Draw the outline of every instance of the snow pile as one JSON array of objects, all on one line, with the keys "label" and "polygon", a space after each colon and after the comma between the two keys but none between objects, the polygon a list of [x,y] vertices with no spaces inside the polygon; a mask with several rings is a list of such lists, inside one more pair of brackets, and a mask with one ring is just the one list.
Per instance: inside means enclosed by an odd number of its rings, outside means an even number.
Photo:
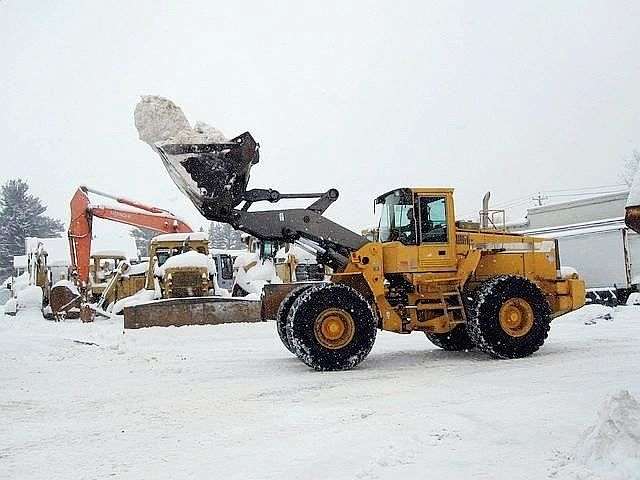
[{"label": "snow pile", "polygon": [[134,116],[135,125],[138,131],[140,139],[151,146],[175,143],[197,144],[202,143],[217,143],[226,141],[224,134],[219,130],[203,122],[196,122],[193,128],[179,106],[167,98],[152,95],[143,96],[135,107]]},{"label": "snow pile", "polygon": [[17,295],[17,304],[18,310],[36,309],[39,310],[42,308],[43,296],[43,292],[41,287],[34,285],[29,285],[21,290]]},{"label": "snow pile", "polygon": [[274,263],[271,259],[260,260],[258,253],[245,253],[238,256],[234,261],[235,283],[250,295],[253,294],[250,299],[259,298],[264,285],[273,283],[275,284],[283,282],[277,275]]},{"label": "snow pile", "polygon": [[51,289],[58,287],[64,287],[71,291],[74,295],[78,295],[80,294],[77,287],[74,283],[69,280],[68,280],[62,279],[64,280],[60,280],[53,285]]},{"label": "snow pile", "polygon": [[190,268],[203,268],[207,269],[209,275],[215,275],[216,271],[215,264],[211,258],[206,255],[193,250],[184,253],[172,256],[166,260],[164,264],[160,267],[156,268],[155,273],[157,276],[164,277],[167,269]]},{"label": "snow pile", "polygon": [[608,398],[601,407],[596,424],[585,431],[576,448],[573,463],[568,466],[568,470],[575,472],[579,477],[592,478],[604,478],[614,480],[627,480],[640,478],[640,404],[628,391],[622,390]]}]

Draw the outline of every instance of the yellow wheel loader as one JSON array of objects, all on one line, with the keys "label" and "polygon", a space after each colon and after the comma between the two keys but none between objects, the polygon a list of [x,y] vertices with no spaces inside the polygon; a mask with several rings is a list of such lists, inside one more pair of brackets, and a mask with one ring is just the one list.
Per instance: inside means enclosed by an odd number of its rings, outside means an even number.
[{"label": "yellow wheel loader", "polygon": [[[585,299],[585,284],[575,275],[571,278],[562,278],[557,243],[549,240],[507,233],[489,225],[489,212],[484,208],[482,225],[456,222],[452,188],[400,188],[381,195],[375,201],[381,212],[377,239],[373,241],[327,219],[322,214],[338,197],[337,190],[331,189],[323,193],[283,194],[271,189],[247,189],[251,167],[259,161],[258,145],[248,132],[225,143],[209,144],[165,144],[157,150],[173,180],[208,220],[227,223],[260,239],[294,243],[315,252],[319,262],[333,269],[330,281],[266,286],[263,294],[262,317],[275,320],[282,343],[303,362],[316,370],[344,370],[358,365],[370,352],[378,329],[404,334],[421,331],[438,346],[447,350],[479,349],[499,358],[524,357],[538,351],[547,337],[552,318],[583,306]],[[285,198],[311,198],[316,200],[307,208],[250,211],[254,202],[276,202]]]}]

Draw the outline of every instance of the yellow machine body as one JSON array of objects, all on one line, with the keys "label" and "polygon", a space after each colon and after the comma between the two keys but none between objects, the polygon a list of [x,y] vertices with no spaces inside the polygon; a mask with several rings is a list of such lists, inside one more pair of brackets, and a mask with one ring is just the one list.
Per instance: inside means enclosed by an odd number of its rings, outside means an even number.
[{"label": "yellow machine body", "polygon": [[[434,202],[436,198],[444,208],[444,223],[440,237],[408,245],[400,241],[371,242],[351,254],[350,261],[344,272],[332,275],[332,282],[349,284],[370,299],[371,303],[377,307],[382,329],[399,333],[410,333],[413,329],[444,334],[466,320],[462,290],[471,290],[482,281],[501,275],[517,275],[531,280],[544,292],[554,316],[579,308],[585,304],[585,283],[577,278],[561,278],[557,244],[552,240],[509,233],[495,228],[471,228],[467,225],[456,224],[452,189],[410,189],[412,196],[411,205],[420,205],[423,198]],[[389,300],[389,279],[390,275],[413,287],[405,305],[392,305]],[[420,235],[419,218],[416,218],[415,235]]]}]

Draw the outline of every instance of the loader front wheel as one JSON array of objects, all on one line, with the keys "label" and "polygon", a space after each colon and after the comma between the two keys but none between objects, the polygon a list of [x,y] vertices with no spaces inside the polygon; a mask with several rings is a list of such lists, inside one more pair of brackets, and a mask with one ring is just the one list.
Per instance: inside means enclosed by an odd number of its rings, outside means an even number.
[{"label": "loader front wheel", "polygon": [[307,288],[295,299],[289,311],[286,328],[287,338],[296,355],[308,366],[319,371],[347,370],[353,368],[366,358],[373,346],[376,336],[377,316],[369,302],[356,290],[346,285],[326,283]]},{"label": "loader front wheel", "polygon": [[288,339],[286,331],[287,320],[289,312],[294,302],[305,289],[305,287],[301,287],[293,290],[286,295],[280,304],[276,316],[276,322],[278,335],[286,349],[295,355],[295,352]]},{"label": "loader front wheel", "polygon": [[476,347],[498,358],[519,358],[528,356],[535,352],[545,343],[550,327],[551,309],[545,296],[538,286],[524,277],[506,275],[492,278],[484,282],[475,292],[476,301],[469,313],[467,324],[470,337]]},{"label": "loader front wheel", "polygon": [[439,333],[425,332],[428,339],[435,345],[447,351],[462,351],[471,350],[475,347],[471,340],[467,331],[466,325],[462,324],[459,324],[450,331],[446,333]]}]

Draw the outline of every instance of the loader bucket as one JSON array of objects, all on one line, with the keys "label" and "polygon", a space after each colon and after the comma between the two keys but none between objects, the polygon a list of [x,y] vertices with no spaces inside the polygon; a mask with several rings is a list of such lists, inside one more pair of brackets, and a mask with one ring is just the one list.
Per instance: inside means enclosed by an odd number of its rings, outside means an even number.
[{"label": "loader bucket", "polygon": [[232,209],[243,201],[249,178],[250,168],[259,161],[258,145],[250,133],[246,132],[226,143],[202,144],[168,144],[156,146],[166,168],[173,181],[207,219],[224,222],[228,219]]}]

